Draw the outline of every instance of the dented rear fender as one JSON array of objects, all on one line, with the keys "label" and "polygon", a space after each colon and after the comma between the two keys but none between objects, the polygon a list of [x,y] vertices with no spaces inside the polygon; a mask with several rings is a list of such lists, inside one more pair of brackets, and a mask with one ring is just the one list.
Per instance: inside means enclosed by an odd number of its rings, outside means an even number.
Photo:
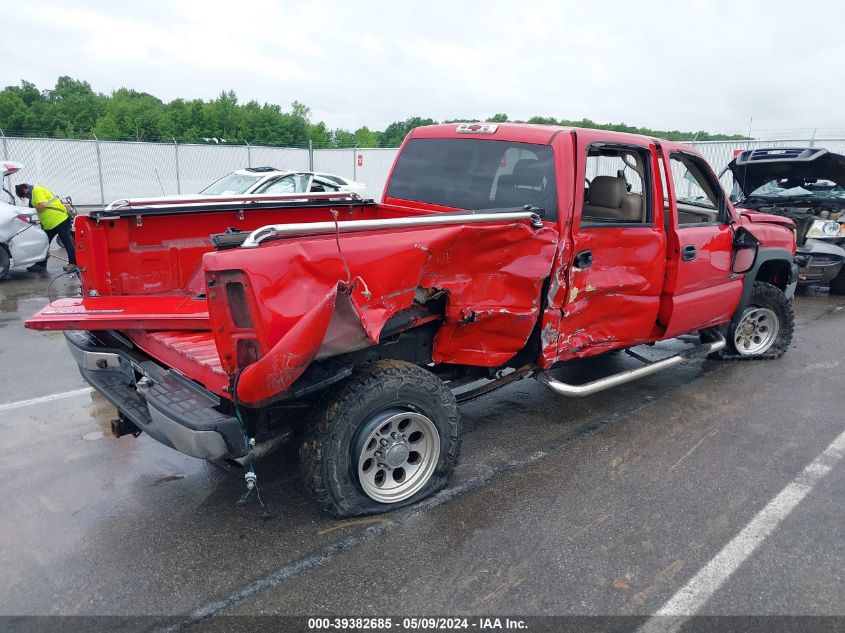
[{"label": "dented rear fender", "polygon": [[237,396],[246,404],[262,403],[282,395],[315,358],[338,354],[378,343],[385,324],[395,315],[437,295],[445,304],[442,324],[434,340],[433,361],[494,367],[505,363],[524,347],[540,314],[542,283],[550,273],[559,235],[552,223],[537,230],[524,221],[505,224],[447,226],[341,235],[339,243],[335,235],[282,240],[256,248],[206,253],[202,264],[208,278],[227,279],[242,275],[252,319],[250,332],[257,338],[261,357],[245,367],[238,366],[237,349],[231,342],[245,332],[233,322],[227,291],[218,284],[214,296],[208,291],[209,313],[218,348],[231,354],[229,372],[241,370]]}]

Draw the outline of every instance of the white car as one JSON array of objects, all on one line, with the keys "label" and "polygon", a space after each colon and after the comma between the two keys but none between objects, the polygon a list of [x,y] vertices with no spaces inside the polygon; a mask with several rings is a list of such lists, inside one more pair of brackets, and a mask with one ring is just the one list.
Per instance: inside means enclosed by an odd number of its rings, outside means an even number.
[{"label": "white car", "polygon": [[270,167],[250,167],[237,170],[223,177],[199,192],[203,195],[226,195],[309,193],[353,192],[363,197],[366,190],[365,185],[340,176],[320,172],[280,170]]},{"label": "white car", "polygon": [[107,205],[106,209],[115,209],[125,207],[201,203],[219,197],[242,198],[254,201],[263,197],[274,199],[308,193],[326,193],[355,194],[363,198],[366,190],[366,185],[340,176],[318,172],[281,170],[270,167],[249,167],[232,172],[216,181],[198,193],[119,199]]},{"label": "white car", "polygon": [[24,165],[10,161],[1,161],[0,166],[2,170],[3,188],[0,203],[0,280],[4,279],[10,270],[24,268],[47,258],[49,244],[46,233],[42,230],[34,209],[15,205],[15,199],[7,184],[6,178],[20,170]]}]

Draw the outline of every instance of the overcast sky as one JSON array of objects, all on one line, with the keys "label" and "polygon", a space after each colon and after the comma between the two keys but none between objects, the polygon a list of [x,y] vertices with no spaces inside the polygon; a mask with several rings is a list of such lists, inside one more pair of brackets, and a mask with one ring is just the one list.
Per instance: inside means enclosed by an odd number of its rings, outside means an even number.
[{"label": "overcast sky", "polygon": [[845,128],[845,2],[747,0],[740,2],[561,1],[477,2],[330,1],[312,2],[211,1],[133,2],[30,2],[5,4],[0,83],[5,86],[26,79],[48,89],[61,74],[89,81],[95,90],[107,93],[124,85],[165,99],[215,98],[222,90],[234,90],[242,103],[252,99],[284,106],[297,99],[312,108],[314,121],[323,120],[331,127],[381,129],[390,122],[418,115],[436,118],[483,118],[502,111],[514,119],[539,115],[640,125],[661,129],[724,131],[745,130],[752,115],[755,130],[782,130],[800,128]]}]

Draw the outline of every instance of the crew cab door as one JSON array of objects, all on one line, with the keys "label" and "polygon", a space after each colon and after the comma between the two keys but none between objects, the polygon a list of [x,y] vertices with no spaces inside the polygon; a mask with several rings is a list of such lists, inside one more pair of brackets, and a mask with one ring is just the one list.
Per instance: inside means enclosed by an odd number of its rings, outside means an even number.
[{"label": "crew cab door", "polygon": [[572,243],[567,280],[569,292],[563,304],[557,359],[562,360],[653,340],[663,287],[666,256],[666,234],[663,227],[663,211],[654,179],[658,170],[656,145],[644,140],[640,145],[620,135],[617,143],[614,136],[591,130],[578,130],[575,134],[576,160],[575,197],[572,225]]},{"label": "crew cab door", "polygon": [[705,160],[681,144],[667,143],[661,149],[665,185],[663,195],[667,234],[669,242],[665,284],[660,306],[659,323],[666,328],[664,337],[669,338],[730,320],[741,296],[743,284],[742,275],[732,274],[733,228],[734,219],[727,198],[716,177]]}]

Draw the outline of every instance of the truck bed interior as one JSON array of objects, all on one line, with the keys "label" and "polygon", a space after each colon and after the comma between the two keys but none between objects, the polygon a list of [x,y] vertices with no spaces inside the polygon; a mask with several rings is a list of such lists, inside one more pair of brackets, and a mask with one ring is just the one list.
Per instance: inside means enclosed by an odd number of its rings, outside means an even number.
[{"label": "truck bed interior", "polygon": [[406,208],[376,204],[371,201],[341,202],[329,205],[320,199],[309,202],[298,199],[289,203],[263,207],[253,204],[232,205],[224,208],[219,205],[209,205],[205,210],[178,204],[171,207],[131,208],[93,213],[77,220],[77,240],[80,244],[78,256],[80,266],[85,270],[83,292],[86,302],[92,297],[169,295],[176,294],[204,298],[204,282],[200,265],[203,254],[214,249],[211,236],[217,234],[251,231],[270,224],[333,221],[332,209],[338,212],[338,221],[348,221],[399,217],[420,213]]}]

